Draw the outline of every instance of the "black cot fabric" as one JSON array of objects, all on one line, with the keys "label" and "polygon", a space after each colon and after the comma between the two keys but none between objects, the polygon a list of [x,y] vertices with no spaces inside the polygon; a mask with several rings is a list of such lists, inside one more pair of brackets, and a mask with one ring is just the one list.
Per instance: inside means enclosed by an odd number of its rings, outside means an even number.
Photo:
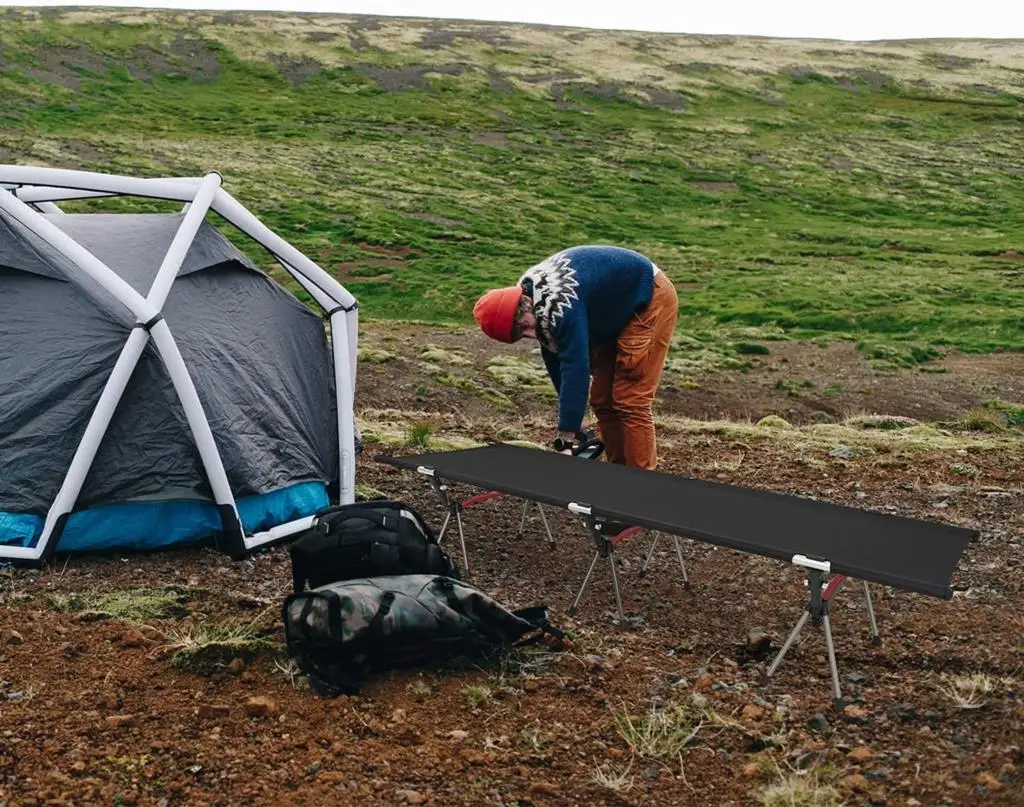
[{"label": "black cot fabric", "polygon": [[797,554],[828,560],[834,573],[947,599],[951,597],[950,578],[967,543],[977,532],[932,522],[888,515],[796,496],[761,491],[573,457],[553,452],[499,444],[472,449],[399,457],[383,457],[381,461],[404,468],[431,468],[443,479],[500,491],[519,497],[563,507],[572,502],[591,506],[595,515],[787,561]]}]

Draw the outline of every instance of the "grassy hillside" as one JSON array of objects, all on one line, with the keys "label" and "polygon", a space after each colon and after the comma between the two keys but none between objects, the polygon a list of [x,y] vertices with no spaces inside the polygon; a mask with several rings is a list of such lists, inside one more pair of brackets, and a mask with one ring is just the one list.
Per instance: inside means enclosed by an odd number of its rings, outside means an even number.
[{"label": "grassy hillside", "polygon": [[656,35],[505,25],[312,15],[6,10],[0,18],[0,161],[154,175],[223,172],[228,190],[337,276],[361,299],[365,316],[466,322],[476,295],[493,283],[510,284],[524,268],[561,247],[582,242],[620,243],[649,253],[680,285],[684,327],[711,341],[789,335],[855,339],[880,360],[917,362],[949,347],[977,351],[1024,348],[1024,48],[1020,42],[945,41],[865,43]]}]

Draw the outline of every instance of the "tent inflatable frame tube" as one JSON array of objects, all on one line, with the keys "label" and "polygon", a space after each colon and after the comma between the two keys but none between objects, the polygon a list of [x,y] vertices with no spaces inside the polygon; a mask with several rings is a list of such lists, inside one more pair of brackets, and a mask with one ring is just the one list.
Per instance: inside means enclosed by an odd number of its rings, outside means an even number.
[{"label": "tent inflatable frame tube", "polygon": [[[96,405],[60,489],[47,514],[42,533],[34,547],[0,546],[0,558],[27,565],[39,565],[52,557],[119,401],[149,340],[153,339],[184,409],[221,517],[224,539],[219,546],[235,559],[310,527],[312,515],[246,536],[215,440],[195,386],[169,328],[160,313],[182,263],[207,213],[212,210],[266,248],[329,315],[336,382],[339,438],[339,501],[346,504],[355,500],[355,438],[353,424],[358,328],[356,299],[330,275],[256,219],[254,215],[221,189],[221,176],[214,171],[201,178],[169,179],[143,179],[58,169],[0,165],[0,208],[63,254],[132,313],[136,321]],[[94,198],[114,195],[144,196],[185,203],[182,222],[166,254],[147,297],[143,297],[113,271],[39,213],[62,213],[55,200]]]}]

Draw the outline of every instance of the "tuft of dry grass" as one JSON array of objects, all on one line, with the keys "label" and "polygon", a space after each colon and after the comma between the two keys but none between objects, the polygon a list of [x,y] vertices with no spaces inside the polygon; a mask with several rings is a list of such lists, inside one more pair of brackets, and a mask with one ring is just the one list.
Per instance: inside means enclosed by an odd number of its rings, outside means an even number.
[{"label": "tuft of dry grass", "polygon": [[964,710],[974,710],[982,708],[986,703],[985,696],[996,690],[997,680],[987,674],[978,674],[966,675],[950,675],[944,676],[944,682],[938,686],[939,691],[949,699],[958,708]]}]

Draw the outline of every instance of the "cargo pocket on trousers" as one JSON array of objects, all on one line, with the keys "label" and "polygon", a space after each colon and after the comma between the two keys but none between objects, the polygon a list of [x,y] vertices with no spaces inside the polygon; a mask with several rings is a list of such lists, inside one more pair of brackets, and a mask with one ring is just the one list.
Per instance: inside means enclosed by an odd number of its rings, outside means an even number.
[{"label": "cargo pocket on trousers", "polygon": [[650,351],[653,343],[653,333],[647,332],[643,333],[624,335],[619,338],[618,345],[616,374],[627,378],[635,379],[641,377]]}]

